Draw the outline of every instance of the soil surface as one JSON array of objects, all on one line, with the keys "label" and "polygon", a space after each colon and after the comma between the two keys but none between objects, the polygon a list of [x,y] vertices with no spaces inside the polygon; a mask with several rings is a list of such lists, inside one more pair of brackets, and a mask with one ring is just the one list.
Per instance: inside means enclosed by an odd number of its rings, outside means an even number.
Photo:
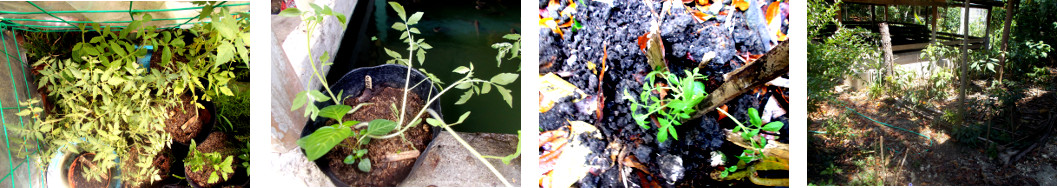
[{"label": "soil surface", "polygon": [[[371,160],[372,167],[369,173],[359,171],[356,164],[350,165],[343,162],[346,157],[354,152],[353,148],[345,147],[356,145],[356,138],[348,138],[320,159],[326,161],[331,171],[342,181],[352,186],[394,186],[401,182],[409,173],[417,158],[410,158],[402,160],[390,161],[386,159],[388,156],[417,149],[420,152],[426,148],[427,144],[431,141],[433,136],[429,124],[423,123],[410,128],[404,133],[406,138],[414,147],[398,137],[387,139],[372,139],[367,149],[369,150],[367,157]],[[368,121],[376,119],[386,119],[397,121],[398,117],[390,109],[390,104],[395,104],[399,108],[402,95],[404,90],[386,87],[376,89],[367,101],[374,104],[365,106],[345,118],[346,121],[354,120],[361,121]],[[423,106],[424,101],[413,93],[409,93],[405,118],[409,121]],[[347,105],[356,106],[356,97],[350,97],[342,102]],[[424,113],[422,118],[427,117]],[[337,122],[330,122],[329,125]]]},{"label": "soil surface", "polygon": [[191,95],[187,94],[179,97],[179,102],[175,105],[169,108],[168,113],[170,118],[165,121],[166,125],[165,130],[171,135],[173,140],[181,144],[189,145],[191,140],[199,134],[199,132],[210,131],[208,130],[202,130],[202,123],[205,122],[203,114],[208,115],[208,113],[198,113],[205,110],[199,110],[194,103]]},{"label": "soil surface", "polygon": [[[981,91],[991,82],[982,80],[972,81],[967,94],[968,103],[966,123],[956,124],[947,123],[945,115],[956,113],[958,109],[956,86],[950,88],[947,92],[954,93],[945,99],[925,102],[919,105],[907,104],[904,99],[890,96],[871,97],[865,92],[843,92],[836,101],[821,105],[818,111],[809,115],[809,132],[808,149],[808,182],[819,185],[929,185],[934,186],[969,185],[1057,185],[1057,169],[1057,135],[1052,125],[1057,119],[1057,93],[1054,85],[1044,84],[1009,90],[1024,96],[1013,106],[996,105],[999,99]],[[923,134],[929,138],[876,123],[867,117],[887,124]],[[1022,153],[1023,156],[1016,160],[1010,159]]]},{"label": "soil surface", "polygon": [[[234,170],[234,174],[229,175],[227,180],[222,178],[215,183],[211,183],[205,182],[214,170],[211,166],[211,164],[207,164],[201,171],[195,172],[190,172],[186,174],[189,181],[193,181],[202,187],[215,187],[230,186],[229,183],[236,183],[240,184],[244,181],[239,181],[241,177],[245,176],[245,170],[241,167],[242,160],[236,156],[239,154],[238,148],[240,143],[236,143],[234,138],[227,134],[217,131],[219,132],[212,132],[203,143],[198,144],[196,149],[200,152],[205,153],[218,152],[226,158],[228,156],[233,156],[232,169]],[[185,168],[190,169],[186,165]]]},{"label": "soil surface", "polygon": [[95,154],[84,154],[78,157],[78,158],[71,167],[71,169],[68,175],[70,175],[69,180],[72,187],[81,187],[85,188],[100,187],[107,187],[110,182],[110,177],[108,176],[101,179],[103,181],[96,181],[95,178],[89,179],[84,176],[85,171],[84,165],[94,159]]},{"label": "soil surface", "polygon": [[[750,186],[748,182],[717,182],[707,176],[717,168],[710,166],[709,152],[722,150],[730,160],[742,152],[742,148],[725,142],[723,130],[737,126],[730,118],[719,119],[717,112],[712,112],[701,118],[688,121],[676,128],[680,139],[657,143],[657,128],[643,129],[631,118],[631,102],[621,98],[626,90],[632,96],[639,96],[646,75],[651,70],[647,57],[636,41],[649,30],[652,21],[660,21],[659,31],[665,51],[664,58],[670,71],[681,77],[685,76],[684,71],[700,66],[699,72],[707,77],[705,91],[713,91],[724,82],[723,75],[746,64],[742,59],[765,53],[768,49],[758,32],[745,21],[745,12],[739,11],[704,21],[696,20],[682,5],[671,8],[670,14],[661,9],[663,1],[576,1],[576,12],[572,15],[583,27],[574,32],[563,28],[563,35],[544,27],[540,29],[539,75],[554,73],[583,91],[584,96],[579,94],[561,99],[549,110],[540,114],[539,121],[542,131],[556,130],[568,125],[567,121],[582,121],[594,125],[602,132],[604,139],[597,143],[587,143],[592,149],[587,166],[598,166],[577,183],[582,187],[644,187],[653,186],[676,187],[702,187],[707,185]],[[769,98],[775,97],[783,110],[788,108],[788,88],[769,86],[757,88],[755,92],[745,93],[727,103],[729,113],[743,121],[747,120],[746,112],[750,108],[763,109]],[[643,165],[645,170],[634,168],[629,172],[622,172],[612,156],[619,160],[633,155],[632,160]],[[678,173],[661,164],[676,164],[685,169],[685,177],[674,181],[667,180],[657,175]],[[778,136],[779,141],[787,143],[788,115],[782,115],[771,120],[783,122],[786,126],[778,133],[768,133]],[[546,5],[547,1],[541,1],[541,14],[562,17],[559,25],[569,20],[569,16],[560,15]],[[708,61],[701,57],[714,52],[715,57]],[[569,1],[558,1],[562,7],[568,6]],[[651,13],[658,12],[661,17]]]}]

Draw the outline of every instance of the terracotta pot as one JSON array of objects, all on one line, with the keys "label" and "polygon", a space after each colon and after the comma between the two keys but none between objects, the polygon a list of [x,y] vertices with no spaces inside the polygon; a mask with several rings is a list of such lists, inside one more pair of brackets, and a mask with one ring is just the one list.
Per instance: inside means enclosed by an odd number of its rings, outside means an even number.
[{"label": "terracotta pot", "polygon": [[[69,186],[73,188],[78,188],[76,180],[75,182],[75,177],[78,176],[82,176],[82,174],[79,174],[75,173],[75,170],[81,162],[78,159],[83,157],[92,156],[94,157],[96,155],[93,153],[83,153],[74,158],[74,159],[70,164],[70,166],[67,174],[67,180],[69,184]],[[103,187],[109,187],[112,178],[111,175],[111,170],[108,170],[105,181],[103,180],[106,184],[107,185]]]}]

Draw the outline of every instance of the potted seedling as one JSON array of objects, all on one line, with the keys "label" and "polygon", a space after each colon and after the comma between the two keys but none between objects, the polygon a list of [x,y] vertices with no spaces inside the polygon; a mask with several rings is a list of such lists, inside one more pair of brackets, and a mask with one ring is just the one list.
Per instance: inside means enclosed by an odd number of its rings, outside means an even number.
[{"label": "potted seedling", "polygon": [[186,158],[183,159],[185,172],[188,183],[194,187],[218,187],[228,185],[241,185],[248,181],[248,174],[241,170],[239,165],[245,160],[236,156],[239,152],[237,144],[228,141],[234,139],[222,132],[212,132],[204,142],[199,145],[196,141],[192,141],[190,150]]},{"label": "potted seedling", "polygon": [[[345,74],[337,83],[328,84],[323,77],[321,67],[329,65],[327,53],[319,57],[319,65],[309,50],[310,62],[314,78],[322,83],[322,90],[307,90],[296,94],[291,110],[305,108],[305,116],[311,118],[297,143],[303,150],[309,160],[313,160],[337,186],[394,186],[405,178],[425,147],[440,129],[453,132],[448,126],[459,124],[469,116],[469,112],[462,114],[457,122],[445,123],[441,116],[439,96],[453,89],[467,90],[456,104],[466,103],[472,96],[487,93],[493,89],[500,93],[509,106],[512,102],[509,90],[503,87],[515,81],[519,74],[502,73],[487,80],[475,78],[472,64],[458,67],[453,72],[465,75],[445,87],[439,79],[423,69],[413,68],[424,64],[426,51],[433,48],[422,39],[414,37],[421,32],[415,26],[423,16],[422,11],[407,16],[402,6],[394,1],[389,3],[402,21],[391,26],[402,33],[401,38],[408,46],[406,54],[386,49],[386,54],[392,57],[388,65],[355,69]],[[307,24],[307,32],[311,34],[317,25],[329,16],[335,16],[343,24],[345,20],[344,15],[336,14],[328,7],[312,5],[313,11],[303,11],[293,8],[284,10],[280,16],[300,16]],[[506,184],[510,185],[480,154],[454,134],[457,139]]]}]

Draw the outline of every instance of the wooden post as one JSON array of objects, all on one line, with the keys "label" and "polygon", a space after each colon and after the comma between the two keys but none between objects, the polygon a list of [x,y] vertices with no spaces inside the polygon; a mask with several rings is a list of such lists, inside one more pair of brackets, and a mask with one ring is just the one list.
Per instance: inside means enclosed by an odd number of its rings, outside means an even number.
[{"label": "wooden post", "polygon": [[990,40],[989,36],[991,25],[990,27],[990,23],[992,19],[991,11],[992,7],[988,6],[988,8],[986,10],[985,29],[985,33],[984,37],[985,41],[985,49],[990,49]]},{"label": "wooden post", "polygon": [[871,4],[868,6],[870,6],[869,11],[870,9],[870,17],[872,22],[876,22],[875,13],[876,15],[875,10],[875,5]]},{"label": "wooden post", "polygon": [[967,67],[968,63],[968,44],[969,30],[968,26],[969,12],[969,7],[968,0],[964,0],[963,5],[964,9],[963,10],[962,27],[963,31],[962,50],[962,59],[960,67],[961,71],[961,75],[959,76],[961,81],[959,97],[960,104],[959,109],[962,120],[964,122],[966,118],[966,111],[968,107],[965,101],[966,90],[968,85],[967,78],[968,71]]},{"label": "wooden post", "polygon": [[891,46],[891,36],[887,22],[883,22],[879,24],[879,30],[881,34],[881,38],[882,42],[881,43],[883,52],[883,58],[886,68],[886,76],[893,76],[894,68],[894,57]]},{"label": "wooden post", "polygon": [[938,30],[937,26],[938,22],[938,17],[939,19],[938,12],[938,7],[936,6],[932,6],[932,20],[931,27],[932,25],[931,33],[931,37],[930,41],[932,42],[936,42],[936,34]]},{"label": "wooden post", "polygon": [[[1011,23],[1014,11],[1014,4],[1018,3],[1017,0],[1008,0],[1005,7],[1006,13],[1006,17],[1003,24],[1003,29],[1002,34],[1003,36],[1001,40],[1001,51],[1005,52],[1008,53],[1008,43],[1010,32],[1011,27]],[[1006,57],[1006,53],[1004,53],[999,57],[999,62],[998,79],[1000,83],[1003,78]]]}]

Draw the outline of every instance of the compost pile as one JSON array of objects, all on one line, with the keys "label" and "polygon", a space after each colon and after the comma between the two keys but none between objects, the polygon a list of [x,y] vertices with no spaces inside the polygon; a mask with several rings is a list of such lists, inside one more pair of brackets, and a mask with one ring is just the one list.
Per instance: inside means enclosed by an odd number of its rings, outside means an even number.
[{"label": "compost pile", "polygon": [[[581,140],[588,147],[584,167],[588,172],[575,182],[579,187],[656,187],[692,187],[710,185],[745,186],[753,184],[746,181],[719,182],[709,177],[710,173],[738,162],[736,156],[744,149],[725,141],[726,133],[736,125],[731,118],[722,117],[715,111],[677,126],[678,138],[659,143],[656,138],[658,129],[642,129],[632,118],[631,102],[624,99],[624,91],[635,97],[641,92],[645,76],[652,70],[640,40],[649,32],[652,23],[658,23],[664,50],[664,59],[671,73],[684,77],[684,71],[700,68],[699,73],[706,76],[705,91],[713,91],[723,83],[725,74],[759,58],[780,41],[784,41],[787,29],[788,5],[783,2],[761,1],[757,2],[735,1],[697,1],[693,2],[641,1],[574,1],[540,0],[540,16],[539,73],[542,79],[556,76],[575,87],[575,92],[563,97],[554,97],[550,90],[541,89],[539,125],[541,130],[541,172],[545,174],[540,183],[544,187],[552,178],[553,173],[578,167],[556,165],[554,150],[561,150],[565,143],[555,144],[550,136],[573,133],[570,139]],[[780,121],[787,125],[788,87],[768,84],[736,97],[724,106],[731,115],[745,122],[749,108],[761,109],[770,121]],[[594,126],[600,134],[597,139],[574,135],[579,128],[565,128],[581,122]],[[784,143],[788,143],[786,126],[776,133],[761,133]],[[712,166],[712,151],[722,151],[728,159]],[[764,16],[768,8],[777,13]],[[788,178],[786,173],[775,178]]]}]

